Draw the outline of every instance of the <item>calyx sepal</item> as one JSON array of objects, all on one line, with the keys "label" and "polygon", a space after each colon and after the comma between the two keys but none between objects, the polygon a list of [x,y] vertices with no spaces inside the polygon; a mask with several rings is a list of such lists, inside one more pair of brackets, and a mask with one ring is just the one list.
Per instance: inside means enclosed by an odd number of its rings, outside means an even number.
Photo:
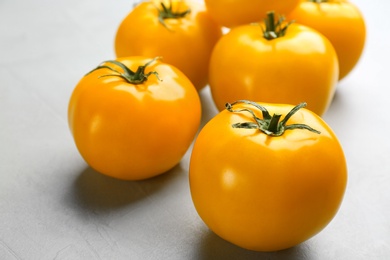
[{"label": "calyx sepal", "polygon": [[[257,129],[270,136],[279,136],[283,135],[286,130],[303,129],[308,130],[317,134],[321,132],[305,124],[293,124],[287,125],[287,121],[300,109],[305,107],[307,104],[303,102],[293,107],[291,111],[280,121],[282,114],[275,114],[271,116],[266,108],[255,102],[250,101],[246,100],[239,100],[232,103],[226,103],[225,108],[230,112],[238,113],[245,112],[250,113],[254,121],[248,122],[236,123],[231,126],[234,128]],[[248,108],[233,109],[234,105],[239,104],[237,103],[242,103],[250,105],[261,111],[263,118],[257,117],[254,111]]]},{"label": "calyx sepal", "polygon": [[[153,74],[154,75],[160,80],[156,71],[151,71],[147,73],[145,73],[145,68],[154,62],[158,59],[162,58],[160,57],[156,57],[145,64],[138,67],[136,71],[133,71],[124,64],[123,63],[116,60],[108,60],[103,62],[98,66],[97,67],[86,74],[87,75],[97,70],[102,69],[108,69],[112,71],[113,73],[103,75],[99,76],[99,78],[111,76],[114,76],[119,77],[123,79],[127,82],[131,84],[141,84],[145,82],[148,78],[149,76]],[[117,66],[123,70],[121,71],[107,64],[113,64]]]}]

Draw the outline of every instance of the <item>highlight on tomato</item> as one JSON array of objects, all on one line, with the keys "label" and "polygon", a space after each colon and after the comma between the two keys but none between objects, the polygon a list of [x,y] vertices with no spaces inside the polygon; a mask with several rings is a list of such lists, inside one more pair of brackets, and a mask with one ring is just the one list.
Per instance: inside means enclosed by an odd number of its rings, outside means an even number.
[{"label": "highlight on tomato", "polygon": [[233,28],[218,41],[212,53],[210,62],[209,83],[212,97],[218,109],[223,110],[226,102],[232,102],[239,99],[253,100],[271,103],[279,103],[296,104],[305,100],[309,104],[308,108],[319,115],[323,115],[327,110],[333,98],[338,80],[338,62],[336,53],[332,45],[327,38],[313,29],[306,26],[285,21],[283,16],[276,17],[273,12],[268,12],[268,16],[265,22],[240,26]]},{"label": "highlight on tomato", "polygon": [[265,18],[266,12],[271,11],[282,14],[287,14],[293,10],[298,4],[300,0],[271,0],[273,1],[265,0],[228,0],[230,1],[222,0],[205,0],[205,4],[209,13],[223,26],[230,28],[240,25],[249,24],[249,23],[258,22]]},{"label": "highlight on tomato", "polygon": [[199,127],[201,115],[201,105],[198,93],[189,79],[179,70],[175,67],[162,62],[158,58],[152,59],[139,56],[134,56],[104,62],[81,79],[75,88],[70,99],[68,110],[68,120],[70,129],[79,152],[88,164],[97,171],[103,174],[123,180],[137,180],[149,178],[163,173],[169,170],[179,163],[191,144]]},{"label": "highlight on tomato", "polygon": [[165,62],[175,66],[183,72],[192,82],[198,90],[204,88],[208,83],[208,66],[211,53],[215,44],[222,34],[222,29],[210,15],[206,10],[204,4],[196,1],[172,0],[169,1],[165,0],[150,0],[139,3],[124,19],[119,26],[115,38],[115,51],[117,57],[122,57],[138,55],[150,57],[158,56],[162,56]]},{"label": "highlight on tomato", "polygon": [[305,108],[306,103],[301,103],[297,106],[254,102],[245,99],[226,104],[226,109],[220,112],[203,127],[195,141],[190,161],[189,177],[190,191],[196,211],[207,226],[220,237],[242,248],[258,251],[277,251],[298,245],[317,234],[327,226],[336,215],[343,199],[347,183],[347,167],[342,147],[332,129],[316,114]]},{"label": "highlight on tomato", "polygon": [[302,0],[296,8],[290,13],[288,17],[297,21],[298,23],[309,26],[317,30],[329,39],[335,49],[338,56],[339,64],[339,80],[345,78],[353,69],[359,61],[364,49],[366,37],[366,30],[365,21],[363,15],[356,5],[346,0]]}]

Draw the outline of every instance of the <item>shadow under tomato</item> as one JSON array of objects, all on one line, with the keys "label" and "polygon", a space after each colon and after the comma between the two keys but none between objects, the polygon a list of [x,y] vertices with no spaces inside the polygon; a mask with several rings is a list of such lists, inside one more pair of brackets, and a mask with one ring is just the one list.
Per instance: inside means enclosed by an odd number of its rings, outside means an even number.
[{"label": "shadow under tomato", "polygon": [[216,107],[212,98],[211,93],[209,86],[207,86],[199,92],[200,100],[201,100],[202,112],[202,118],[200,128],[201,128],[216,115],[219,113],[219,112]]},{"label": "shadow under tomato", "polygon": [[83,208],[83,210],[100,211],[108,211],[113,209],[120,208],[137,202],[148,196],[150,196],[167,186],[171,182],[178,178],[183,171],[180,164],[179,164],[167,172],[156,177],[140,181],[125,181],[106,176],[90,168],[85,169],[78,177],[75,181],[73,187],[73,203],[75,203],[77,207]]},{"label": "shadow under tomato", "polygon": [[310,255],[310,251],[308,247],[303,244],[287,249],[279,251],[273,252],[260,252],[248,250],[244,249],[233,244],[221,238],[214,233],[209,229],[206,234],[202,238],[199,251],[198,259],[202,260],[223,259],[227,260],[234,259],[246,259],[250,260],[253,259],[260,260],[265,259],[270,260],[274,259],[280,260],[311,259]]}]

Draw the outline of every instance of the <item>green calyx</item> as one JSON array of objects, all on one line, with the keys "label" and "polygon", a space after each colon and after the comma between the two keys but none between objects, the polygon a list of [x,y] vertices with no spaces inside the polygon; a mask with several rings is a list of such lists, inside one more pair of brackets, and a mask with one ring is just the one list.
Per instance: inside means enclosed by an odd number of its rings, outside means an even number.
[{"label": "green calyx", "polygon": [[[232,103],[226,103],[225,107],[228,111],[236,113],[246,112],[250,113],[254,120],[255,121],[250,122],[236,123],[231,126],[234,128],[257,129],[270,136],[279,136],[283,135],[286,130],[305,129],[315,133],[320,134],[320,132],[305,124],[295,124],[287,125],[287,121],[300,109],[306,106],[306,103],[301,103],[296,106],[280,121],[282,115],[278,114],[270,115],[266,108],[254,102],[246,100],[239,100]],[[242,103],[250,105],[256,108],[262,112],[263,119],[256,116],[256,115],[251,109],[245,108],[238,109],[234,110],[233,106],[238,103]]]},{"label": "green calyx", "polygon": [[[152,71],[147,73],[145,73],[145,68],[155,61],[161,57],[156,57],[148,62],[144,65],[138,67],[138,68],[135,72],[128,68],[127,66],[120,62],[115,60],[110,60],[102,62],[100,65],[88,73],[87,74],[87,75],[95,71],[103,68],[108,69],[112,71],[112,73],[100,76],[98,77],[100,78],[104,77],[113,76],[119,77],[123,79],[127,82],[131,84],[141,84],[145,82],[152,73],[154,75],[160,80],[156,71]],[[106,64],[113,64],[119,67],[123,71],[120,71],[113,67]]]},{"label": "green calyx", "polygon": [[165,22],[165,19],[176,19],[183,18],[192,11],[189,9],[186,10],[182,12],[178,12],[173,10],[173,7],[172,2],[171,0],[169,6],[166,6],[162,1],[160,4],[162,9],[158,8],[158,19],[161,24],[165,27],[168,28]]},{"label": "green calyx", "polygon": [[285,22],[285,18],[284,16],[280,16],[276,21],[275,19],[275,15],[273,11],[271,11],[267,13],[267,17],[264,20],[265,26],[265,30],[262,26],[261,28],[263,33],[263,37],[268,40],[270,40],[282,37],[285,35],[288,28],[290,24],[291,24],[295,21],[291,21],[287,23]]}]

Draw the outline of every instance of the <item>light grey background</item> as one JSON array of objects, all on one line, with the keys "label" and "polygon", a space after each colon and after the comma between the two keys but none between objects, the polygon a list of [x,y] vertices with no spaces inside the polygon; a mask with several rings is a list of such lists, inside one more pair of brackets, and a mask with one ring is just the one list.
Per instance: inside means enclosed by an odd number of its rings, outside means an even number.
[{"label": "light grey background", "polygon": [[[84,74],[103,60],[114,58],[113,41],[117,26],[132,7],[134,1],[66,0],[0,0],[0,259],[221,259],[390,259],[390,127],[389,106],[390,46],[388,13],[390,2],[354,0],[366,17],[368,37],[364,55],[355,70],[338,85],[337,93],[330,109],[324,117],[337,134],[344,148],[349,167],[349,183],[343,204],[338,214],[328,227],[312,239],[294,248],[274,253],[260,253],[244,250],[222,240],[206,228],[194,209],[189,192],[188,179],[189,150],[179,165],[169,172],[157,178],[138,182],[124,182],[109,178],[95,172],[86,165],[76,149],[67,124],[67,106],[70,95],[77,82]],[[204,112],[202,125],[216,113],[207,87],[201,93]]]}]

